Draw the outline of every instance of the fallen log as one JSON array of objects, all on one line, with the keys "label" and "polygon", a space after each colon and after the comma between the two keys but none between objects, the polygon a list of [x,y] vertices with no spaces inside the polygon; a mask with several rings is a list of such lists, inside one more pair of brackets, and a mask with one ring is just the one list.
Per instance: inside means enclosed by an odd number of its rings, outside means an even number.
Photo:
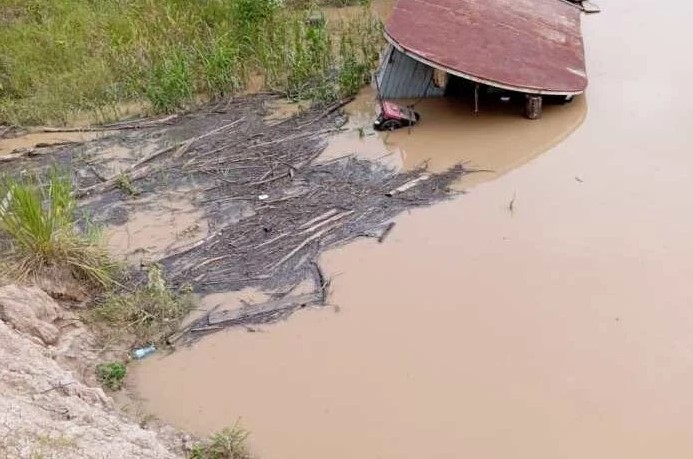
[{"label": "fallen log", "polygon": [[0,162],[7,162],[16,160],[21,158],[38,156],[52,153],[46,149],[74,145],[80,145],[84,143],[79,141],[59,141],[61,142],[49,143],[36,143],[33,147],[23,148],[16,148],[6,155],[0,156]]},{"label": "fallen log", "polygon": [[39,130],[40,132],[49,133],[65,133],[88,132],[105,132],[113,130],[118,130],[116,129],[108,129],[101,127],[86,127],[62,128],[44,127]]},{"label": "fallen log", "polygon": [[49,148],[61,146],[76,145],[80,145],[84,143],[85,142],[79,141],[59,141],[57,142],[41,142],[34,145],[34,148]]},{"label": "fallen log", "polygon": [[167,124],[171,121],[175,120],[179,117],[178,113],[160,118],[153,119],[143,118],[126,120],[101,126],[103,128],[108,129],[119,130],[142,129]]},{"label": "fallen log", "polygon": [[122,130],[134,130],[150,128],[169,123],[171,121],[176,119],[180,115],[174,114],[162,118],[144,121],[135,123],[131,122],[123,122],[100,126],[66,127],[44,127],[40,129],[41,132],[48,133],[61,133],[84,132],[104,132]]}]

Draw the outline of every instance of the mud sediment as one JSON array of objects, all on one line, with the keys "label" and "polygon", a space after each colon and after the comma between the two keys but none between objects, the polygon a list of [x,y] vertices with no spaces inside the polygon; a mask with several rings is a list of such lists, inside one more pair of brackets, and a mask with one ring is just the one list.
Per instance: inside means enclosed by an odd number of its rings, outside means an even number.
[{"label": "mud sediment", "polygon": [[[181,116],[136,121],[109,126],[110,135],[81,145],[78,150],[59,145],[54,158],[71,166],[83,206],[92,222],[106,226],[120,225],[129,233],[119,239],[131,243],[128,222],[137,220],[139,212],[151,215],[167,208],[167,199],[174,195],[187,202],[175,205],[201,217],[186,228],[176,228],[177,240],[166,241],[165,226],[152,223],[158,229],[150,246],[133,245],[142,263],[158,262],[165,267],[169,281],[176,287],[188,286],[203,294],[240,290],[251,287],[271,293],[271,301],[282,300],[277,310],[263,303],[232,314],[233,319],[210,324],[208,316],[193,324],[192,330],[215,331],[222,326],[265,322],[285,317],[297,308],[312,304],[325,304],[329,283],[316,263],[321,252],[363,236],[383,240],[392,229],[391,219],[405,210],[428,205],[452,196],[450,185],[468,171],[459,164],[442,173],[429,174],[424,166],[400,173],[379,163],[348,154],[320,162],[329,135],[337,133],[346,121],[341,104],[304,111],[274,123],[266,107],[277,99],[269,95],[238,98]],[[314,289],[309,298],[289,296],[305,280],[314,280]],[[23,158],[24,166],[48,165],[46,154]]]}]

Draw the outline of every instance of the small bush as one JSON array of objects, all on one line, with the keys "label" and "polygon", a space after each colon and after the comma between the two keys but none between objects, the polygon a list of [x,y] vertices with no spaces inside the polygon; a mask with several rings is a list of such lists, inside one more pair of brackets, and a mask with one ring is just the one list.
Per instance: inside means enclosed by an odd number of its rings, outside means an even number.
[{"label": "small bush", "polygon": [[54,168],[46,177],[26,177],[19,179],[8,177],[0,177],[0,254],[5,256],[5,262],[10,271],[6,275],[19,281],[57,271],[61,273],[66,271],[74,277],[100,287],[109,287],[113,282],[118,267],[110,258],[107,252],[91,234],[82,234],[77,228],[75,215],[76,201],[73,196],[71,178]]},{"label": "small bush", "polygon": [[130,197],[134,197],[140,194],[140,192],[134,185],[131,180],[130,176],[125,173],[120,173],[116,178],[116,186],[125,194]]},{"label": "small bush", "polygon": [[189,459],[249,459],[250,457],[246,443],[249,433],[237,425],[231,428],[228,428],[212,436],[206,441],[194,446]]},{"label": "small bush", "polygon": [[104,325],[104,334],[115,334],[118,339],[130,334],[134,335],[137,345],[162,342],[166,337],[177,330],[180,322],[192,308],[193,304],[192,296],[187,293],[178,294],[167,286],[161,267],[157,265],[150,265],[148,273],[148,281],[146,285],[131,292],[110,293],[100,303],[95,306],[90,315],[94,321]]},{"label": "small bush", "polygon": [[97,365],[96,369],[97,377],[100,383],[111,390],[118,390],[122,388],[123,382],[127,372],[126,366],[122,363],[118,362],[113,362],[109,363],[104,363]]}]

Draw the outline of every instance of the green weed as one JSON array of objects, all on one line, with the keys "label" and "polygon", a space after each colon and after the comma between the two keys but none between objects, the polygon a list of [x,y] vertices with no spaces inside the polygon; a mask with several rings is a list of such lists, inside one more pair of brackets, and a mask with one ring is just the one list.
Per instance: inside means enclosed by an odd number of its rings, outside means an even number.
[{"label": "green weed", "polygon": [[187,291],[180,294],[175,292],[167,286],[161,266],[151,265],[148,270],[148,281],[145,285],[130,292],[125,291],[111,293],[105,296],[90,312],[90,317],[98,329],[109,338],[122,338],[130,335],[134,336],[137,345],[162,342],[166,337],[177,330],[180,322],[192,308],[193,304],[192,296]]},{"label": "green weed", "polygon": [[116,176],[116,186],[125,194],[130,197],[134,197],[140,194],[140,192],[134,185],[131,180],[130,176],[125,173],[121,173]]},{"label": "green weed", "polygon": [[111,390],[115,391],[121,389],[127,372],[126,366],[122,363],[118,362],[111,362],[109,363],[104,363],[97,365],[96,370],[97,378],[101,384]]},{"label": "green weed", "polygon": [[237,425],[220,432],[210,437],[207,441],[195,445],[190,455],[190,459],[249,459],[250,455],[246,443],[249,433]]},{"label": "green weed", "polygon": [[101,287],[107,287],[113,284],[117,266],[98,241],[79,231],[75,217],[76,203],[72,193],[72,184],[69,176],[53,168],[47,177],[26,177],[19,179],[8,177],[0,177],[0,252],[5,258],[4,262],[9,270],[6,276],[21,281],[52,272],[68,272],[74,277]]}]

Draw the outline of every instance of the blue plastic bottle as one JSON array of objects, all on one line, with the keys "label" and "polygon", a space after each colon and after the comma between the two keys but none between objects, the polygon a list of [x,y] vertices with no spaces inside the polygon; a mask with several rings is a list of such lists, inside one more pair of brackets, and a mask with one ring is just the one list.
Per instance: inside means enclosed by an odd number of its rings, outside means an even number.
[{"label": "blue plastic bottle", "polygon": [[144,347],[134,350],[132,354],[135,359],[139,360],[155,352],[157,348],[153,345],[149,345],[149,346]]}]

